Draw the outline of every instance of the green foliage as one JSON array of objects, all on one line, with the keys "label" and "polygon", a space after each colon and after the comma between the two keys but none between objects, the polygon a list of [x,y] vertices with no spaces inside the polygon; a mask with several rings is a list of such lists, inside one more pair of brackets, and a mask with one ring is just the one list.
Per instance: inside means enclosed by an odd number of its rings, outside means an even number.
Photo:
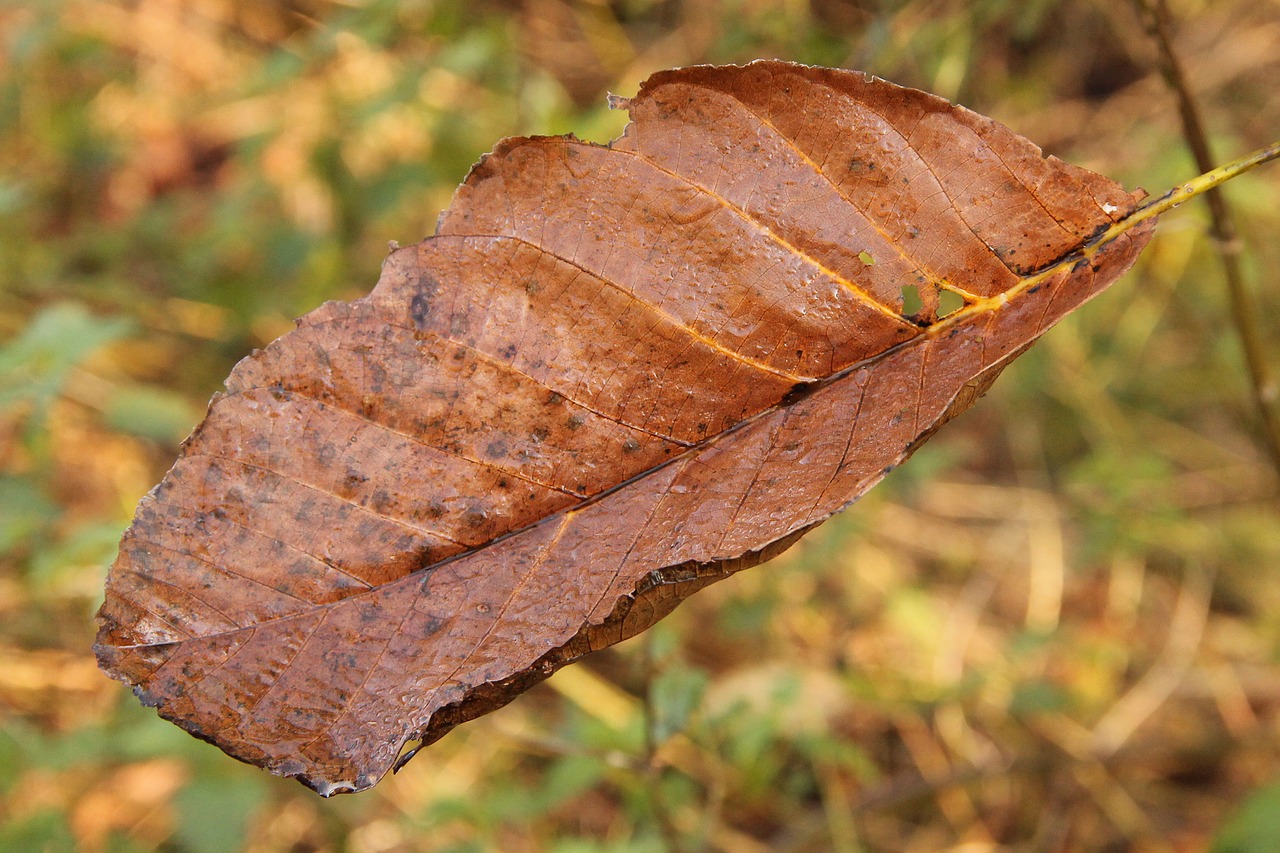
[{"label": "green foliage", "polygon": [[35,853],[54,853],[74,849],[75,839],[63,813],[50,809],[0,827],[0,849],[31,851]]},{"label": "green foliage", "polygon": [[198,853],[232,853],[243,848],[248,821],[262,801],[265,786],[258,780],[251,784],[228,784],[229,780],[217,778],[217,774],[211,772],[208,777],[198,779],[183,787],[173,799],[179,816],[173,840],[183,849]]},{"label": "green foliage", "polygon": [[[165,723],[91,669],[92,611],[119,533],[235,362],[321,302],[366,293],[389,241],[424,237],[468,168],[504,135],[570,132],[602,142],[621,132],[626,116],[605,106],[605,91],[625,95],[660,66],[774,57],[855,67],[964,101],[1072,161],[1155,190],[1191,176],[1173,105],[1149,67],[1142,26],[1126,6],[1004,0],[885,3],[627,2],[259,4],[176,4],[170,18],[143,4],[50,2],[0,6],[0,637],[0,849],[6,850],[627,851],[764,848],[898,850],[984,844],[1052,849],[1057,826],[1075,848],[1263,850],[1277,832],[1275,665],[1280,656],[1275,484],[1250,419],[1244,375],[1200,212],[1169,215],[1132,276],[1056,328],[1004,375],[990,394],[853,509],[785,557],[698,594],[647,639],[599,655],[496,714],[454,732],[373,793],[330,803],[237,763]],[[1278,26],[1273,6],[1232,1],[1173,6],[1196,30],[1179,34],[1190,67],[1215,69],[1199,81],[1218,150],[1224,157],[1259,147],[1280,125],[1272,49],[1254,36]],[[1231,185],[1274,353],[1279,177],[1272,168]],[[1155,666],[1178,677],[1118,751],[1100,755],[1089,738]],[[1187,652],[1168,635],[1188,565],[1214,572],[1203,633]]]},{"label": "green foliage", "polygon": [[199,419],[200,413],[184,395],[162,388],[141,386],[119,388],[109,401],[105,413],[106,426],[114,431],[173,445],[189,434]]},{"label": "green foliage", "polygon": [[31,405],[38,419],[43,419],[49,406],[63,387],[71,370],[97,349],[123,336],[129,328],[128,322],[120,318],[96,319],[81,305],[73,303],[59,303],[46,307],[33,317],[20,335],[0,349],[0,410],[12,410],[23,404]]},{"label": "green foliage", "polygon": [[1272,850],[1280,833],[1280,784],[1273,783],[1256,791],[1227,819],[1213,840],[1212,853],[1261,853]]},{"label": "green foliage", "polygon": [[0,482],[0,553],[10,553],[20,545],[33,539],[39,532],[56,518],[57,506],[41,492],[38,485],[26,479],[17,477],[4,477]]},{"label": "green foliage", "polygon": [[649,687],[654,719],[650,724],[652,738],[660,743],[687,729],[691,718],[701,705],[709,679],[705,672],[680,666],[669,668],[654,678]]}]

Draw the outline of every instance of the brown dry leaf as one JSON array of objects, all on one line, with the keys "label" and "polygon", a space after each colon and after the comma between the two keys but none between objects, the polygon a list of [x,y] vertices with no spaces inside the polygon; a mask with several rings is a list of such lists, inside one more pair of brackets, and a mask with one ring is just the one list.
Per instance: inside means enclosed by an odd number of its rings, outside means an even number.
[{"label": "brown dry leaf", "polygon": [[[760,61],[744,67],[698,67],[656,74],[628,101],[633,123],[609,148],[565,138],[507,139],[473,169],[431,239],[391,253],[369,297],[321,306],[284,337],[239,363],[165,480],[142,501],[110,574],[97,648],[100,664],[168,718],[235,756],[328,794],[363,789],[456,724],[497,708],[568,661],[643,631],[698,588],[772,556],[868,490],[945,421],[971,404],[1004,366],[1056,321],[1118,278],[1145,243],[1152,223],[1097,240],[1141,199],[1105,178],[1058,161],[997,123],[935,97],[851,72]],[[903,285],[917,287],[923,307],[904,317]],[[958,294],[965,307],[938,319],[942,293]]]}]

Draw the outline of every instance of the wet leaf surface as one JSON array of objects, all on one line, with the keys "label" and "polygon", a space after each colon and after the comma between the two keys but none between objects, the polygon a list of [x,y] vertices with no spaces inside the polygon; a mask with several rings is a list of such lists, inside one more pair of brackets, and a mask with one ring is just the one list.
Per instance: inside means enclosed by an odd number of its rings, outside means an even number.
[{"label": "wet leaf surface", "polygon": [[1132,210],[1142,195],[1052,158],[999,124],[935,97],[847,72],[762,61],[743,67],[699,67],[655,74],[633,99],[616,99],[633,117],[626,134],[607,148],[567,138],[507,139],[471,171],[431,239],[390,253],[374,292],[352,303],[328,303],[300,320],[297,329],[239,363],[163,482],[141,502],[109,577],[97,648],[100,664],[168,718],[237,757],[329,793],[363,789],[457,724],[499,707],[567,662],[645,630],[697,589],[776,554],[869,489],[951,417],[968,407],[1007,363],[1054,323],[1122,275],[1150,235],[1150,221],[1101,243],[1097,236]]}]

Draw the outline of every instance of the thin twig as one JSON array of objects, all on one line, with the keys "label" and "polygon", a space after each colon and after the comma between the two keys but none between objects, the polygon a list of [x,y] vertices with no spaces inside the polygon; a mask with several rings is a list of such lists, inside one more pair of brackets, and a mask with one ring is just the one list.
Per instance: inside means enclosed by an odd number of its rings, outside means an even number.
[{"label": "thin twig", "polygon": [[[1264,437],[1278,475],[1280,475],[1280,391],[1265,355],[1257,322],[1258,310],[1245,283],[1240,259],[1242,247],[1227,200],[1216,186],[1205,193],[1211,216],[1211,231],[1217,243],[1225,277],[1234,324],[1241,343],[1251,380],[1254,402],[1262,422]],[[1162,75],[1177,97],[1186,142],[1201,172],[1209,172],[1213,167],[1214,159],[1197,103],[1193,96],[1183,67],[1173,45],[1171,19],[1165,0],[1136,0],[1144,15],[1148,31],[1158,48]]]}]

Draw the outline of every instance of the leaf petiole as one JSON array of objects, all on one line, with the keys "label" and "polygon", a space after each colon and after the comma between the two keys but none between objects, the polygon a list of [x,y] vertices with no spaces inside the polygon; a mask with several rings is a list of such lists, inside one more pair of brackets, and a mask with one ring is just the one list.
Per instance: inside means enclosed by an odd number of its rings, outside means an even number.
[{"label": "leaf petiole", "polygon": [[[1112,226],[1099,242],[1105,243],[1112,237],[1148,219],[1162,214],[1256,167],[1280,157],[1280,139],[1269,145],[1194,178],[1143,204],[1129,216]],[[1112,230],[1119,233],[1111,235]]]}]

